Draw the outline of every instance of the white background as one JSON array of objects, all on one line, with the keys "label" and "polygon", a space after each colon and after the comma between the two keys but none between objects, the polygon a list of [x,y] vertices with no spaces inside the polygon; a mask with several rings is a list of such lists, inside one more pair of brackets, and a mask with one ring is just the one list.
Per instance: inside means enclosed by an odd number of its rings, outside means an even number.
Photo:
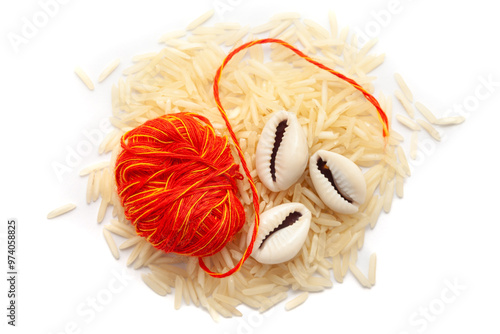
[{"label": "white background", "polygon": [[[500,291],[498,282],[500,245],[498,146],[500,91],[500,49],[497,36],[500,26],[494,2],[485,0],[467,1],[400,0],[395,14],[380,15],[392,8],[389,0],[365,1],[260,1],[241,0],[173,1],[73,0],[61,5],[48,22],[15,51],[8,38],[8,33],[21,34],[25,18],[30,21],[43,9],[37,0],[2,2],[0,6],[1,166],[0,183],[0,260],[1,264],[0,305],[1,332],[16,333],[165,333],[170,332],[239,333],[316,332],[322,330],[338,333],[491,333],[500,331],[498,320]],[[220,8],[208,24],[223,21],[254,25],[266,22],[275,13],[294,10],[328,28],[327,10],[335,10],[340,25],[377,36],[380,41],[374,51],[386,54],[386,61],[377,71],[377,92],[392,93],[396,87],[393,72],[402,73],[416,97],[441,117],[450,108],[474,102],[464,124],[443,129],[446,140],[420,149],[419,162],[412,167],[413,175],[406,183],[404,200],[395,200],[390,214],[383,214],[376,228],[367,234],[364,247],[360,253],[359,265],[366,273],[369,254],[374,251],[378,254],[377,283],[372,290],[363,289],[351,275],[328,291],[311,295],[305,304],[290,312],[284,312],[283,303],[261,317],[242,306],[243,317],[214,323],[207,312],[192,306],[173,309],[173,296],[158,297],[140,280],[140,272],[125,268],[126,254],[116,262],[109,251],[102,235],[102,226],[95,223],[98,205],[87,206],[85,199],[86,178],[77,176],[81,168],[100,159],[96,147],[59,180],[52,166],[56,162],[64,164],[69,152],[86,140],[84,132],[99,130],[99,122],[110,115],[110,86],[119,79],[119,70],[91,93],[73,73],[75,66],[82,66],[95,82],[101,70],[116,57],[122,59],[121,70],[130,62],[131,56],[160,49],[157,40],[163,33],[184,27],[196,17],[212,8]],[[18,267],[18,328],[6,326],[6,222],[11,216],[19,220]],[[100,311],[90,315],[87,303],[107,289],[110,282],[121,288]],[[68,202],[75,202],[77,209],[55,220],[46,220],[49,210]],[[489,91],[480,81],[489,79],[496,83],[488,97],[476,99],[477,90],[484,95]],[[450,290],[441,301],[448,281],[461,287],[454,295]],[[125,276],[124,284],[115,283],[113,276]],[[395,112],[402,111],[394,99]],[[420,314],[430,309],[427,319]]]}]

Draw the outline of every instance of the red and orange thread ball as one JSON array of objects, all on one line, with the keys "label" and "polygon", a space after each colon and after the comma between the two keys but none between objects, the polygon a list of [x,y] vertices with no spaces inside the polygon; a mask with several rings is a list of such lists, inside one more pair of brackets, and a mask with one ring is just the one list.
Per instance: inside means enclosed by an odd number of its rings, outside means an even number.
[{"label": "red and orange thread ball", "polygon": [[245,222],[245,213],[242,205],[237,196],[236,180],[243,178],[231,154],[227,138],[217,136],[210,122],[202,116],[192,113],[177,113],[150,120],[124,135],[121,142],[122,150],[117,160],[115,172],[117,188],[127,217],[135,226],[138,235],[145,237],[153,246],[166,252],[201,257],[210,256],[220,251],[242,227]]}]

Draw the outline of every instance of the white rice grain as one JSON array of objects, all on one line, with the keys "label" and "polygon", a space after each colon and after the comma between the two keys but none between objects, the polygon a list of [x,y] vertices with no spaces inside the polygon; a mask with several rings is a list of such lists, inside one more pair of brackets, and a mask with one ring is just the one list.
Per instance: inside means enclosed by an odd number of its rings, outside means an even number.
[{"label": "white rice grain", "polygon": [[303,22],[317,37],[320,37],[325,39],[329,38],[329,32],[323,27],[319,24],[309,19],[304,19]]},{"label": "white rice grain", "polygon": [[333,38],[336,38],[338,34],[338,28],[337,19],[335,14],[336,13],[330,10],[328,13],[330,29],[330,33]]},{"label": "white rice grain", "polygon": [[410,155],[411,159],[415,160],[417,158],[418,146],[418,133],[417,131],[413,131],[411,135],[410,146]]},{"label": "white rice grain", "polygon": [[130,238],[134,236],[136,234],[122,227],[118,226],[111,224],[113,225],[106,225],[103,227],[107,229],[111,232],[117,235],[121,236],[125,238]]},{"label": "white rice grain", "polygon": [[159,42],[159,43],[163,43],[171,39],[177,39],[185,36],[186,35],[186,31],[184,30],[176,30],[174,31],[173,31],[166,33],[160,37]]},{"label": "white rice grain", "polygon": [[397,154],[400,162],[404,170],[408,176],[411,176],[411,172],[406,156],[402,147],[401,146],[397,146]]},{"label": "white rice grain", "polygon": [[158,283],[158,282],[151,278],[152,274],[148,273],[150,274],[141,274],[141,277],[145,284],[152,290],[156,293],[161,296],[166,296],[168,292],[165,288]]},{"label": "white rice grain", "polygon": [[100,170],[95,172],[94,178],[92,186],[92,198],[91,198],[94,202],[99,198],[100,190],[100,181],[102,176],[102,172]]},{"label": "white rice grain", "polygon": [[188,25],[186,28],[187,31],[193,30],[194,29],[201,25],[211,18],[214,14],[214,10],[212,9],[211,9],[197,18],[189,24]]},{"label": "white rice grain", "polygon": [[98,211],[97,222],[100,223],[102,222],[106,213],[107,208],[109,204],[109,201],[103,198],[101,201],[100,206]]},{"label": "white rice grain", "polygon": [[358,56],[360,60],[361,59],[378,43],[378,38],[374,38],[370,40],[360,49]]},{"label": "white rice grain", "polygon": [[404,179],[401,175],[397,174],[396,177],[396,193],[399,198],[403,198],[404,194]]},{"label": "white rice grain", "polygon": [[76,208],[76,205],[72,203],[68,203],[68,204],[63,205],[51,211],[47,214],[47,219],[51,219],[57,217],[70,211],[71,211]]},{"label": "white rice grain", "polygon": [[433,124],[437,121],[437,119],[435,115],[424,105],[421,103],[417,101],[416,103],[415,101],[415,106],[420,113],[427,119],[427,121]]},{"label": "white rice grain", "polygon": [[99,83],[103,81],[118,67],[120,63],[120,59],[116,59],[106,67],[101,73],[98,79],[98,81]]},{"label": "white rice grain", "polygon": [[196,306],[199,306],[200,304],[199,299],[194,289],[193,281],[190,279],[189,278],[186,282],[186,285],[191,299]]},{"label": "white rice grain", "polygon": [[440,118],[435,121],[435,124],[438,125],[455,125],[463,123],[465,121],[465,117],[461,116],[456,116],[458,117],[450,117]]},{"label": "white rice grain", "polygon": [[88,178],[87,182],[86,195],[86,200],[87,204],[90,204],[92,199],[93,183],[95,175],[95,172],[91,172],[91,173]]},{"label": "white rice grain", "polygon": [[272,16],[270,20],[271,21],[278,21],[289,20],[300,19],[301,16],[300,13],[294,12],[282,12],[284,13],[279,13]]},{"label": "white rice grain", "polygon": [[279,25],[272,29],[269,33],[269,37],[271,38],[275,38],[278,36],[287,29],[289,28],[292,23],[292,20],[283,20]]},{"label": "white rice grain", "polygon": [[423,120],[419,120],[421,119],[417,120],[418,124],[424,128],[435,140],[439,141],[441,140],[441,136],[437,129],[435,128],[429,123]]},{"label": "white rice grain", "polygon": [[90,91],[94,90],[94,85],[91,79],[90,78],[81,67],[76,67],[75,70],[74,70],[77,75],[87,87]]},{"label": "white rice grain", "polygon": [[402,77],[399,73],[395,73],[394,76],[401,90],[407,99],[411,102],[413,102],[413,95],[411,91]]},{"label": "white rice grain", "polygon": [[376,281],[376,268],[377,258],[376,253],[372,253],[369,260],[369,267],[368,280],[371,286],[375,285]]},{"label": "white rice grain", "polygon": [[270,21],[266,23],[262,24],[251,29],[251,32],[254,34],[260,34],[271,30],[280,24],[281,20],[273,20],[275,21]]},{"label": "white rice grain", "polygon": [[349,263],[349,269],[361,285],[367,288],[369,288],[373,285],[371,285],[369,280],[368,279],[355,264],[351,263]]},{"label": "white rice grain", "polygon": [[397,114],[396,117],[397,120],[402,124],[407,127],[411,130],[416,131],[420,131],[421,129],[419,125],[414,121],[400,114]]},{"label": "white rice grain", "polygon": [[252,288],[244,289],[241,291],[244,295],[248,296],[255,295],[259,295],[271,292],[276,286],[275,284],[266,284],[264,285],[260,285],[256,287]]},{"label": "white rice grain", "polygon": [[175,288],[174,303],[174,307],[175,309],[179,309],[180,308],[182,303],[183,289],[183,281],[181,277],[180,276],[176,276],[175,283]]},{"label": "white rice grain", "polygon": [[139,236],[134,236],[122,243],[119,247],[120,250],[123,250],[133,246],[140,242],[143,238]]},{"label": "white rice grain", "polygon": [[401,91],[397,90],[394,93],[394,94],[403,107],[407,113],[409,117],[413,119],[415,116],[415,112],[413,107],[411,104],[403,94]]},{"label": "white rice grain", "polygon": [[392,205],[394,195],[394,191],[395,183],[394,179],[393,179],[388,182],[387,187],[386,193],[384,195],[384,202],[383,206],[384,212],[389,213]]},{"label": "white rice grain", "polygon": [[307,291],[302,293],[293,299],[289,301],[285,304],[285,310],[289,311],[297,307],[306,301],[309,295],[309,294]]},{"label": "white rice grain", "polygon": [[370,214],[370,227],[373,229],[376,225],[379,216],[384,204],[384,196],[383,198],[382,196],[378,198],[373,210]]},{"label": "white rice grain", "polygon": [[120,257],[120,255],[116,244],[111,234],[107,229],[103,229],[103,233],[104,237],[113,256],[118,260]]},{"label": "white rice grain", "polygon": [[87,166],[81,170],[79,174],[80,176],[84,176],[89,174],[94,171],[102,169],[109,166],[111,162],[107,161],[100,161],[102,162],[95,163],[91,165]]}]

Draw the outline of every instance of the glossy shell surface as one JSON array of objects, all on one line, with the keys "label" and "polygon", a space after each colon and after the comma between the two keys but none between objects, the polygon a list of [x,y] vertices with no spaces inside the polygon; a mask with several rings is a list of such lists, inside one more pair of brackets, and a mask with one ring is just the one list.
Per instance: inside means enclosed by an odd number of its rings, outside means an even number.
[{"label": "glossy shell surface", "polygon": [[[287,203],[275,207],[266,211],[261,214],[259,229],[251,256],[261,263],[266,264],[275,264],[284,262],[290,260],[299,252],[305,241],[310,227],[311,217],[311,213],[302,203]],[[252,224],[247,237],[247,244],[250,243],[254,226]]]},{"label": "glossy shell surface", "polygon": [[276,192],[285,190],[296,183],[303,173],[307,165],[308,157],[308,151],[307,140],[303,131],[294,113],[282,110],[274,113],[267,122],[264,127],[257,145],[256,154],[256,167],[259,178],[264,185],[270,190]]},{"label": "glossy shell surface", "polygon": [[311,156],[309,163],[309,170],[311,179],[318,195],[327,207],[336,212],[344,214],[352,214],[357,212],[359,205],[364,203],[366,195],[366,183],[361,169],[353,162],[347,158],[339,154],[324,150],[320,150]]}]

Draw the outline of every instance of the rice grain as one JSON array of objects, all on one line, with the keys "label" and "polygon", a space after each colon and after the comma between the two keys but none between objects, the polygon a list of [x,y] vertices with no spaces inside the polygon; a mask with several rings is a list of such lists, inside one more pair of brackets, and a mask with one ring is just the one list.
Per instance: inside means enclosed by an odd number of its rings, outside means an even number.
[{"label": "rice grain", "polygon": [[47,214],[47,219],[51,219],[57,217],[66,213],[76,208],[76,205],[72,203],[68,203],[68,204],[63,205],[51,211]]},{"label": "rice grain", "polygon": [[99,84],[100,83],[106,79],[119,65],[120,63],[120,59],[116,59],[106,67],[101,73],[98,79]]},{"label": "rice grain", "polygon": [[179,309],[181,307],[183,291],[183,281],[181,277],[180,276],[176,276],[175,281],[175,288],[174,303],[174,307],[175,309]]},{"label": "rice grain", "polygon": [[437,121],[437,119],[435,115],[424,105],[421,103],[417,101],[416,103],[415,101],[415,106],[420,113],[427,119],[427,121],[433,124]]},{"label": "rice grain", "polygon": [[418,145],[418,133],[417,131],[413,131],[411,135],[410,146],[410,156],[414,161],[417,157]]},{"label": "rice grain", "polygon": [[309,294],[307,291],[300,294],[296,297],[285,304],[285,310],[289,311],[295,308],[303,303],[307,300]]},{"label": "rice grain", "polygon": [[384,196],[384,202],[383,206],[384,212],[389,213],[391,208],[394,195],[394,191],[395,183],[394,179],[393,179],[389,181],[387,185],[387,190]]},{"label": "rice grain", "polygon": [[458,116],[456,117],[450,117],[440,118],[435,121],[435,124],[438,125],[455,125],[463,123],[465,120],[466,119],[462,116]]},{"label": "rice grain", "polygon": [[372,253],[369,260],[369,267],[368,280],[371,286],[375,285],[376,281],[376,266],[377,258],[376,253]]},{"label": "rice grain", "polygon": [[93,91],[94,89],[94,85],[91,79],[90,78],[81,67],[76,67],[75,70],[74,70],[77,75],[87,87],[89,90]]},{"label": "rice grain", "polygon": [[399,198],[403,198],[404,194],[404,179],[401,175],[397,174],[396,177],[396,193]]},{"label": "rice grain", "polygon": [[99,223],[101,223],[103,220],[106,213],[106,210],[108,206],[109,203],[110,202],[103,198],[101,201],[98,212],[97,221]]},{"label": "rice grain", "polygon": [[367,288],[371,288],[372,285],[370,283],[368,279],[355,264],[351,263],[349,263],[349,269],[361,285]]},{"label": "rice grain", "polygon": [[214,10],[212,9],[211,9],[197,18],[189,24],[188,25],[186,28],[187,31],[193,30],[204,23],[211,18],[214,14]]},{"label": "rice grain", "polygon": [[413,95],[411,91],[402,77],[399,73],[395,73],[394,76],[401,90],[407,99],[411,102],[413,102]]},{"label": "rice grain", "polygon": [[102,162],[95,163],[91,165],[87,166],[81,170],[79,174],[80,176],[84,176],[90,174],[91,172],[99,170],[109,166],[110,165],[109,161],[100,161]]},{"label": "rice grain", "polygon": [[406,156],[402,147],[401,146],[397,146],[397,152],[399,160],[404,170],[408,176],[411,176],[411,172]]},{"label": "rice grain", "polygon": [[333,38],[337,38],[338,32],[338,28],[337,19],[335,14],[336,13],[330,10],[328,13],[330,29],[330,33]]},{"label": "rice grain", "polygon": [[117,260],[120,258],[120,255],[116,244],[111,234],[107,229],[103,229],[103,232],[105,239],[112,254]]},{"label": "rice grain", "polygon": [[394,93],[394,94],[403,107],[407,113],[409,117],[413,119],[415,116],[415,112],[413,107],[401,91],[397,90]]},{"label": "rice grain", "polygon": [[168,291],[156,281],[151,278],[152,274],[148,273],[150,274],[141,274],[141,277],[145,284],[150,288],[156,293],[161,296],[163,296],[167,295]]},{"label": "rice grain", "polygon": [[419,120],[421,119],[417,120],[418,124],[424,128],[435,140],[439,141],[441,140],[441,136],[437,130],[429,123],[423,120]]},{"label": "rice grain", "polygon": [[400,114],[398,114],[397,113],[396,118],[399,122],[407,127],[411,130],[416,131],[420,131],[421,128],[420,127],[416,122]]},{"label": "rice grain", "polygon": [[90,176],[89,176],[87,181],[86,196],[86,200],[87,204],[90,204],[92,199],[93,181],[94,183],[95,172],[91,172]]}]

